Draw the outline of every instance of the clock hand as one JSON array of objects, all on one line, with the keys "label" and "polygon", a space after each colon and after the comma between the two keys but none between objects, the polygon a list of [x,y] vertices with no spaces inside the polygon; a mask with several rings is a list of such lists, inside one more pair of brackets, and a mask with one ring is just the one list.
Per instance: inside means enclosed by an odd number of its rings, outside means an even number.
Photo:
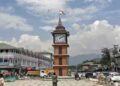
[{"label": "clock hand", "polygon": [[61,36],[59,39],[63,38],[65,36]]}]

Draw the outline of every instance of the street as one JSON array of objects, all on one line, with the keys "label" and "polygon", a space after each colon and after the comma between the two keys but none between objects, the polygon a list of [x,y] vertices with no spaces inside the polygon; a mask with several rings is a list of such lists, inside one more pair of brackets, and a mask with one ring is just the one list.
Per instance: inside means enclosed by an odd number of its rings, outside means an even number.
[{"label": "street", "polygon": [[[52,81],[50,80],[18,80],[14,82],[7,82],[6,81],[5,86],[52,86]],[[97,85],[96,82],[94,82],[87,80],[82,80],[76,81],[73,79],[62,79],[64,80],[59,80],[58,82],[58,86],[99,86],[101,85]]]}]

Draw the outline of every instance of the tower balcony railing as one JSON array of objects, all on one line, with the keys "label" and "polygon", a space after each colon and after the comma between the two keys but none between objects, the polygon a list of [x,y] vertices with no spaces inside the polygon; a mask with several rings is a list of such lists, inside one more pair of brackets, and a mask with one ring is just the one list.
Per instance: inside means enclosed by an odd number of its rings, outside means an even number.
[{"label": "tower balcony railing", "polygon": [[54,56],[65,56],[69,57],[69,55],[67,54],[61,54],[57,53],[59,54],[54,54]]},{"label": "tower balcony railing", "polygon": [[70,65],[53,65],[53,67],[64,67],[62,66],[67,67]]}]

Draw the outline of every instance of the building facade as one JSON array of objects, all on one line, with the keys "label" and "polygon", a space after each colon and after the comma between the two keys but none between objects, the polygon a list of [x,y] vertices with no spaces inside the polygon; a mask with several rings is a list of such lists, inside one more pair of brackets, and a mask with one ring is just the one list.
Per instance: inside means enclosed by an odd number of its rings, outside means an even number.
[{"label": "building facade", "polygon": [[21,48],[17,48],[4,43],[0,43],[0,69],[13,69],[11,68],[19,70],[20,69],[28,69],[26,68],[30,69],[34,69],[39,70],[39,69],[44,67],[45,68],[49,68],[52,60],[51,59],[46,57],[43,55],[39,53],[34,52],[27,49]]},{"label": "building facade", "polygon": [[[53,68],[53,54],[49,52],[38,52],[39,54],[50,59],[50,62],[48,66],[46,67],[50,68]],[[42,66],[41,67],[42,69]],[[43,65],[43,67],[44,67],[44,66]]]}]

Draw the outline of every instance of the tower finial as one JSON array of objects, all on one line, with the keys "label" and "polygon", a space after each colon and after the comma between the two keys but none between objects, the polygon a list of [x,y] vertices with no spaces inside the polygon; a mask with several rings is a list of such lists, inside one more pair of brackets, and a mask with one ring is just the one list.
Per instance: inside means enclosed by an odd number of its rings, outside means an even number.
[{"label": "tower finial", "polygon": [[62,26],[61,15],[59,15],[59,17],[58,26]]},{"label": "tower finial", "polygon": [[61,16],[66,14],[64,12],[63,10],[59,10],[59,17],[58,26],[62,26]]}]

